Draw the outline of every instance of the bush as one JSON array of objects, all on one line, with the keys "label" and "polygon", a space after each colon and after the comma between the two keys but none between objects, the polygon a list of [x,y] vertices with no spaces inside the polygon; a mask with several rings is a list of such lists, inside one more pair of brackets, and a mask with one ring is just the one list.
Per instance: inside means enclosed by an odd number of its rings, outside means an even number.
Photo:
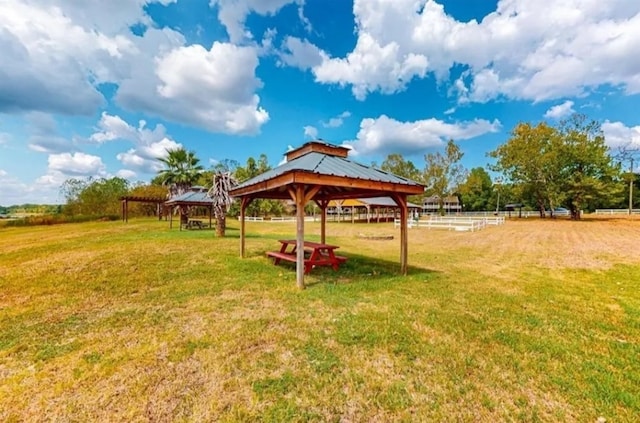
[{"label": "bush", "polygon": [[53,215],[46,215],[30,216],[20,219],[6,221],[3,227],[19,227],[32,226],[51,225],[69,223],[78,223],[92,221],[112,221],[121,219],[119,215],[93,216],[82,215],[76,216],[71,216],[60,214]]}]

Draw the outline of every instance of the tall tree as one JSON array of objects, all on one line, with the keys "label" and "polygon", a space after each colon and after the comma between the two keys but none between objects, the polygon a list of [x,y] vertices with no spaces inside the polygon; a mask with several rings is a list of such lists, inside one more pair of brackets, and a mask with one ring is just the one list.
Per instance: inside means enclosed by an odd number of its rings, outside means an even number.
[{"label": "tall tree", "polygon": [[426,186],[426,190],[429,195],[435,195],[439,197],[439,209],[441,214],[444,214],[444,201],[446,197],[452,195],[456,192],[464,177],[464,167],[459,163],[463,156],[463,153],[459,147],[453,140],[449,140],[445,148],[444,154],[438,152],[425,155],[426,166],[423,175],[423,181]]},{"label": "tall tree", "polygon": [[495,150],[489,153],[489,156],[498,160],[492,169],[502,173],[506,176],[507,182],[515,184],[523,195],[528,196],[539,211],[541,217],[545,217],[547,205],[552,209],[560,204],[562,191],[559,184],[561,168],[559,155],[560,151],[561,140],[556,129],[542,122],[535,127],[528,123],[520,123],[512,130],[510,139]]},{"label": "tall tree", "polygon": [[67,202],[64,208],[64,213],[71,215],[84,215],[97,216],[118,215],[120,207],[120,198],[128,193],[129,187],[128,181],[120,177],[94,179],[90,177],[84,180],[78,179],[70,179],[64,182],[61,189],[66,198]]},{"label": "tall tree", "polygon": [[581,210],[589,206],[596,197],[613,196],[617,189],[616,184],[620,169],[613,165],[612,159],[604,142],[604,137],[598,122],[588,120],[585,116],[576,114],[556,127],[541,123],[534,127],[528,123],[519,123],[514,129],[509,140],[488,155],[498,160],[493,169],[504,173],[510,182],[516,185],[522,194],[531,196],[540,212],[541,218],[545,216],[546,206],[551,212],[556,207],[566,202],[574,219],[579,219]]},{"label": "tall tree", "polygon": [[560,123],[559,131],[562,141],[560,154],[562,167],[560,184],[563,188],[573,219],[579,219],[581,210],[585,208],[588,202],[599,195],[606,195],[606,192],[615,189],[615,183],[619,178],[620,168],[615,166],[609,152],[600,124],[596,121],[587,119],[585,115],[575,114],[568,119]]},{"label": "tall tree", "polygon": [[178,196],[189,190],[193,184],[197,182],[200,176],[203,171],[203,167],[199,164],[200,160],[196,156],[193,151],[188,151],[184,148],[178,148],[167,150],[167,157],[157,159],[164,164],[165,168],[158,172],[158,176],[163,184],[169,187],[171,197]]},{"label": "tall tree", "polygon": [[459,190],[464,208],[466,211],[485,211],[490,209],[489,204],[494,190],[491,178],[487,171],[482,167],[477,167],[472,169],[468,174],[465,181],[460,185]]},{"label": "tall tree", "polygon": [[380,169],[384,171],[416,181],[420,180],[422,175],[419,169],[415,166],[413,162],[409,160],[405,160],[403,156],[399,154],[389,154],[382,163]]},{"label": "tall tree", "polygon": [[[257,160],[252,157],[248,158],[245,166],[237,166],[234,173],[235,178],[240,183],[269,171],[271,167],[265,154],[261,154]],[[248,216],[261,216],[282,214],[284,210],[284,205],[281,200],[259,199],[254,199],[245,211]]]}]

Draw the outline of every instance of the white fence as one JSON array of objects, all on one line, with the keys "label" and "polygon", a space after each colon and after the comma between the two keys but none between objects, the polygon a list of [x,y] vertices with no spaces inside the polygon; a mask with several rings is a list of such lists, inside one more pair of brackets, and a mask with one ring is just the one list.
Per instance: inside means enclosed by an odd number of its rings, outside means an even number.
[{"label": "white fence", "polygon": [[[520,213],[520,210],[510,211],[512,212],[500,210],[497,214],[495,211],[487,211],[465,212],[453,213],[443,215],[446,217],[491,217],[495,216],[508,217],[519,217]],[[526,218],[531,217],[535,217],[539,216],[539,211],[535,210],[521,210],[521,216]],[[421,213],[421,217],[425,218],[429,218],[431,216],[440,216],[436,213],[431,214],[429,213]]]},{"label": "white fence", "polygon": [[[594,214],[601,215],[629,215],[629,209],[596,209]],[[640,214],[640,209],[632,209],[632,214]]]},{"label": "white fence", "polygon": [[[245,221],[250,222],[296,222],[298,219],[294,216],[272,217],[266,220],[264,217],[259,217],[245,216]],[[305,216],[304,220],[310,222],[316,221],[320,217]],[[238,215],[238,221],[240,218]]]},{"label": "white fence", "polygon": [[[432,229],[444,229],[460,231],[469,231],[474,232],[482,229],[489,225],[501,225],[505,223],[505,216],[499,216],[431,216],[431,218],[426,220],[408,220],[408,227],[412,228],[414,227]],[[400,227],[400,219],[394,219],[394,227]]]}]

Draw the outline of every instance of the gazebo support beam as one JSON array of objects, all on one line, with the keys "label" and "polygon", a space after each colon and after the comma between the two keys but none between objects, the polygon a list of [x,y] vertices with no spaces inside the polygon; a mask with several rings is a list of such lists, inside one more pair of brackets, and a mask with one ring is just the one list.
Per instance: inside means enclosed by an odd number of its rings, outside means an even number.
[{"label": "gazebo support beam", "polygon": [[240,254],[241,258],[245,258],[245,213],[246,209],[252,201],[254,199],[250,197],[241,197],[240,221]]},{"label": "gazebo support beam", "polygon": [[305,186],[301,184],[295,186],[295,196],[294,200],[296,205],[296,254],[297,252],[296,261],[296,281],[298,288],[303,289],[305,288],[304,281],[304,219],[305,193]]},{"label": "gazebo support beam", "polygon": [[326,240],[326,222],[327,212],[326,214],[328,203],[329,205],[329,200],[315,200],[316,204],[318,205],[321,210],[321,243],[325,244]]},{"label": "gazebo support beam", "polygon": [[400,245],[401,252],[400,256],[401,264],[401,273],[406,276],[408,269],[407,261],[408,257],[408,217],[407,202],[406,195],[395,193],[390,195],[400,209],[400,225],[401,233],[400,237],[401,247]]}]

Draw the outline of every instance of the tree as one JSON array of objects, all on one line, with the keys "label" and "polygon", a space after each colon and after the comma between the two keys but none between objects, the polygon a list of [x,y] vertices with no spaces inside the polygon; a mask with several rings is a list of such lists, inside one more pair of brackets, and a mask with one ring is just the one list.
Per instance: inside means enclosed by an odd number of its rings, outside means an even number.
[{"label": "tree", "polygon": [[229,191],[236,185],[236,181],[231,172],[223,170],[218,170],[214,172],[212,186],[208,192],[208,196],[213,199],[213,208],[216,220],[216,235],[219,237],[224,237],[226,229],[226,215],[230,207],[233,202],[233,198],[229,195]]},{"label": "tree", "polygon": [[593,120],[588,120],[585,115],[575,114],[560,124],[559,131],[562,141],[560,154],[562,169],[560,173],[561,179],[560,184],[566,197],[573,219],[579,219],[581,210],[585,208],[588,202],[599,195],[606,195],[607,191],[615,190],[615,185],[620,173],[619,167],[614,166],[599,123]]},{"label": "tree", "polygon": [[167,150],[167,157],[157,159],[164,164],[165,168],[157,173],[162,185],[169,186],[170,194],[173,197],[180,195],[189,190],[193,184],[197,182],[203,171],[203,167],[199,164],[199,160],[193,151],[188,151],[183,148],[178,148]]},{"label": "tree", "polygon": [[640,148],[631,142],[618,147],[618,151],[614,158],[621,162],[621,164],[628,162],[629,164],[629,171],[623,175],[624,178],[629,185],[628,194],[628,206],[629,214],[632,214],[634,207],[634,199],[638,199],[637,195],[635,195],[635,191],[637,191],[638,185],[636,180],[638,175],[634,173],[634,161],[636,164],[640,161],[638,159],[640,155]]},{"label": "tree", "polygon": [[[159,185],[138,183],[131,189],[127,195],[136,197],[159,198],[167,198],[169,193],[167,187]],[[134,216],[152,216],[156,214],[158,206],[154,203],[134,202],[129,204],[128,214]]]},{"label": "tree", "polygon": [[491,178],[487,171],[482,167],[475,167],[469,172],[465,181],[460,185],[459,190],[465,210],[470,211],[485,211],[490,209],[490,202],[494,190]]},{"label": "tree", "polygon": [[65,181],[62,185],[61,190],[67,201],[64,210],[65,214],[74,215],[106,216],[111,215],[118,215],[120,208],[120,198],[128,194],[129,188],[129,184],[127,180],[118,177],[94,179],[90,177],[84,180],[80,179],[70,179]]},{"label": "tree", "polygon": [[612,159],[605,144],[600,125],[594,121],[590,121],[583,115],[576,114],[556,127],[541,122],[535,127],[528,123],[519,123],[514,129],[509,140],[488,155],[498,160],[493,169],[504,173],[509,181],[514,184],[524,197],[529,197],[536,205],[542,218],[546,215],[546,207],[551,211],[556,207],[566,202],[571,211],[572,218],[579,219],[581,210],[587,208],[598,197],[614,196],[617,189],[615,185],[620,169],[613,165]]},{"label": "tree", "polygon": [[405,160],[400,154],[389,154],[386,159],[382,163],[380,169],[387,172],[416,181],[421,180],[421,175],[419,169],[415,166],[413,162]]},{"label": "tree", "polygon": [[439,152],[426,154],[425,159],[426,165],[423,176],[423,180],[426,186],[426,190],[429,195],[436,195],[439,199],[439,212],[444,215],[444,201],[446,197],[454,194],[457,190],[464,176],[464,168],[459,163],[464,154],[453,140],[449,140],[445,149],[444,155]]},{"label": "tree", "polygon": [[[237,181],[241,183],[271,170],[266,154],[261,154],[257,161],[252,157],[248,158],[245,166],[237,166],[235,169],[234,175]],[[281,200],[261,199],[254,199],[244,212],[249,216],[261,216],[281,214],[284,210],[284,205]]]},{"label": "tree", "polygon": [[491,169],[502,173],[506,176],[507,182],[516,185],[521,194],[532,202],[538,210],[541,217],[546,217],[547,204],[551,210],[560,204],[561,199],[560,174],[561,168],[559,154],[561,140],[556,129],[542,122],[535,127],[528,123],[520,123],[511,131],[511,137],[506,143],[489,153],[490,157],[494,158],[498,161]]}]

